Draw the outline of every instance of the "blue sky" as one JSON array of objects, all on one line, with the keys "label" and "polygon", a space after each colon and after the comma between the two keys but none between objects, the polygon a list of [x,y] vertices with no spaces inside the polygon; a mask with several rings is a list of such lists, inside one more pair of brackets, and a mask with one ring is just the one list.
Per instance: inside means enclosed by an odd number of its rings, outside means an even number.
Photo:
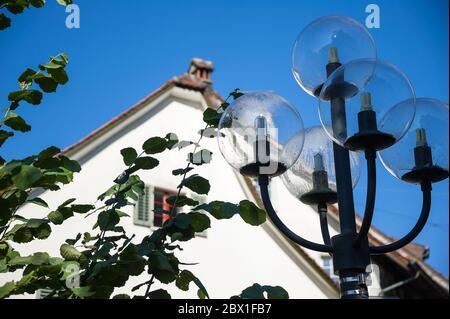
[{"label": "blue sky", "polygon": [[[321,16],[334,14],[350,16],[363,23],[367,14],[364,8],[371,3],[379,5],[381,12],[381,29],[369,29],[377,45],[379,57],[396,65],[408,75],[415,88],[418,97],[433,97],[449,103],[448,68],[449,47],[448,32],[448,0],[420,1],[335,1],[331,0],[301,1],[199,1],[77,0],[81,13],[81,29],[69,29],[65,27],[66,12],[54,1],[48,0],[44,9],[33,9],[13,18],[13,26],[0,34],[0,69],[1,79],[0,95],[6,107],[8,92],[17,89],[16,79],[23,70],[46,61],[48,57],[62,51],[68,53],[70,60],[68,70],[70,81],[55,94],[46,94],[40,106],[23,105],[19,113],[34,127],[30,133],[16,135],[14,143],[7,142],[1,150],[1,155],[7,159],[24,157],[52,144],[63,148],[73,143],[129,107],[170,78],[185,71],[191,58],[198,57],[213,60],[216,68],[213,78],[215,87],[223,96],[236,87],[246,90],[274,90],[295,105],[299,110],[307,127],[319,124],[315,100],[301,91],[290,72],[291,48],[298,32],[311,21]],[[379,161],[376,211],[373,224],[389,235],[399,238],[412,227],[420,211],[421,197],[418,187],[400,182],[386,172]],[[449,256],[448,252],[449,204],[448,180],[434,185],[433,200],[430,221],[416,241],[431,247],[429,263],[448,277]],[[363,211],[365,198],[365,168],[355,192],[356,210]]]}]

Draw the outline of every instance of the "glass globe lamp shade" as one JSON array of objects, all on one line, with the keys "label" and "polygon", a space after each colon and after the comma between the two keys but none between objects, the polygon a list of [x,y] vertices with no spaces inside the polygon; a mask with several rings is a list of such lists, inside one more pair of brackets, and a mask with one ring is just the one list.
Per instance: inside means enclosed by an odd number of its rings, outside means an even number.
[{"label": "glass globe lamp shade", "polygon": [[260,92],[249,92],[238,98],[226,108],[222,115],[219,123],[217,136],[219,148],[223,156],[228,163],[244,175],[254,177],[260,175],[277,176],[283,173],[294,164],[301,152],[304,140],[303,123],[299,113],[287,100],[271,92],[264,91]]},{"label": "glass globe lamp shade", "polygon": [[297,37],[294,44],[292,52],[292,72],[297,82],[304,91],[312,96],[319,97],[321,87],[327,78],[327,68],[337,67],[339,63],[344,64],[356,59],[367,58],[376,59],[376,49],[374,41],[372,37],[365,27],[356,21],[346,16],[327,16],[318,19],[308,24]]},{"label": "glass globe lamp shade", "polygon": [[[426,181],[437,182],[447,178],[449,173],[449,105],[434,99],[422,98],[418,98],[415,102],[416,107],[415,118],[409,130],[401,140],[395,145],[380,152],[380,157],[383,165],[391,174],[400,179],[412,183],[420,183]],[[395,121],[402,107],[398,106],[399,107],[391,109],[381,121],[381,126]],[[414,100],[404,101],[404,104],[413,104]]]},{"label": "glass globe lamp shade", "polygon": [[[333,141],[346,148],[355,151],[360,151],[369,149],[380,150],[394,144],[407,132],[414,118],[415,110],[415,95],[412,85],[404,73],[395,66],[384,61],[371,59],[358,59],[350,62],[336,69],[323,86],[320,94],[319,107],[319,114],[321,122],[326,132]],[[382,125],[380,121],[391,109],[395,110],[390,117],[385,119]],[[409,100],[411,103],[402,103]]]},{"label": "glass globe lamp shade", "polygon": [[[287,189],[297,198],[306,204],[320,204],[320,202],[331,204],[337,201],[336,175],[334,165],[333,144],[321,126],[316,126],[305,129],[305,140],[302,152],[299,158],[289,170],[281,176],[283,182]],[[358,154],[354,152],[350,152],[350,163],[353,188],[355,187],[360,177],[361,168],[360,167],[360,160]]]}]

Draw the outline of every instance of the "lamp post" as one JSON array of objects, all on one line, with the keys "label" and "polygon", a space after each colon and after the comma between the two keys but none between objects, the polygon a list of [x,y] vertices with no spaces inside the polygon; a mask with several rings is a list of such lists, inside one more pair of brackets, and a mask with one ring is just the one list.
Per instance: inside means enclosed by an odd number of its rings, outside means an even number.
[{"label": "lamp post", "polygon": [[[318,99],[321,125],[305,129],[299,113],[285,99],[271,92],[251,92],[235,100],[222,114],[217,135],[220,150],[227,161],[244,175],[257,179],[263,203],[268,215],[277,228],[291,240],[305,248],[330,254],[333,259],[333,267],[340,280],[341,298],[356,299],[369,297],[366,281],[366,270],[372,254],[383,254],[399,249],[412,241],[422,231],[430,212],[432,183],[441,181],[449,177],[448,152],[448,104],[432,99],[416,99],[412,86],[406,75],[393,65],[377,59],[373,39],[364,27],[348,17],[332,16],[318,19],[306,27],[297,38],[293,51],[293,69],[294,77],[304,91]],[[376,158],[378,153],[387,171],[403,181],[420,185],[423,196],[422,210],[415,226],[403,238],[383,246],[369,246],[368,235],[375,209],[376,177]],[[313,242],[291,231],[278,216],[271,202],[269,191],[270,179],[280,175],[287,189],[303,203],[315,207],[318,211],[323,243]],[[359,178],[359,152],[364,154],[367,167],[367,194],[363,220],[358,232],[356,226],[353,189]],[[330,238],[327,220],[327,206],[338,204],[340,233]]]}]

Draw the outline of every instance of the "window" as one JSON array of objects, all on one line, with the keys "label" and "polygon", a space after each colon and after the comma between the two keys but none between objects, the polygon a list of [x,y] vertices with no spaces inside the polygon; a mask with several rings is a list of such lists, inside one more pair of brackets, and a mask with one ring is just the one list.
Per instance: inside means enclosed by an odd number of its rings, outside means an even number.
[{"label": "window", "polygon": [[[176,192],[170,191],[155,187],[151,185],[146,185],[143,193],[137,200],[134,211],[134,224],[149,227],[161,227],[167,219],[168,221],[173,206],[167,203],[167,199],[178,194]],[[199,205],[207,202],[207,196],[194,193],[187,194],[187,196],[199,202]],[[196,234],[196,236],[203,237],[207,237],[207,230]],[[181,212],[181,208],[175,208],[175,214]]]},{"label": "window", "polygon": [[[169,214],[173,206],[168,204],[166,201],[170,196],[176,196],[176,192],[172,192],[156,188],[150,185],[146,185],[143,194],[139,198],[135,206],[134,219],[134,223],[137,225],[146,226],[161,227],[166,220],[169,219]],[[179,208],[175,208],[175,213],[179,212]]]},{"label": "window", "polygon": [[[170,213],[174,207],[167,203],[167,199],[173,196],[176,196],[177,194],[173,192],[169,192],[154,188],[154,195],[153,218],[153,226],[158,227],[162,227],[163,223],[170,218]],[[175,214],[179,212],[179,208],[175,208]]]},{"label": "window", "polygon": [[324,255],[326,256],[322,256],[322,267],[324,271],[328,274],[331,279],[337,283],[339,282],[339,278],[338,276],[334,274],[333,264],[332,263],[332,258],[328,255]]}]

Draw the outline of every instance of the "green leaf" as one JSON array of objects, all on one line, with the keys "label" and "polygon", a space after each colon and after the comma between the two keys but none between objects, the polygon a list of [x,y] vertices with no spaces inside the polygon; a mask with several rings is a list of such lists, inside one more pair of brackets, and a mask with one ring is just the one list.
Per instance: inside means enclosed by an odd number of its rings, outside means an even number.
[{"label": "green leaf", "polygon": [[73,239],[66,239],[66,241],[65,242],[70,245],[74,246],[78,241],[81,237],[81,233],[78,233],[76,237]]},{"label": "green leaf", "polygon": [[146,157],[140,157],[135,160],[135,165],[140,169],[149,170],[147,169],[152,169],[160,164],[158,160],[154,158],[149,156],[144,156]]},{"label": "green leaf", "polygon": [[54,81],[58,84],[62,84],[62,85],[67,83],[69,79],[67,74],[63,67],[59,68],[51,68],[47,69],[47,71],[52,77]]},{"label": "green leaf", "polygon": [[199,279],[196,276],[193,281],[194,281],[194,282],[197,286],[201,292],[201,295],[206,296],[208,299],[209,297],[209,295],[206,289]]},{"label": "green leaf", "polygon": [[61,274],[60,280],[65,280],[68,278],[72,276],[76,273],[74,270],[79,269],[80,269],[80,265],[78,262],[74,261],[64,261],[64,259],[58,258],[58,264],[61,264],[61,267],[59,273],[60,274]]},{"label": "green leaf", "polygon": [[37,72],[29,68],[28,68],[19,76],[18,81],[20,83],[24,82],[25,83],[30,84],[32,80],[30,77],[34,76],[36,73]]},{"label": "green leaf", "polygon": [[203,290],[202,289],[198,289],[197,294],[198,298],[201,299],[205,299],[206,297],[206,296]]},{"label": "green leaf", "polygon": [[172,196],[166,199],[166,201],[169,205],[174,206],[176,200],[176,205],[177,207],[181,207],[186,205],[191,206],[195,206],[199,204],[199,202],[188,197],[183,195],[179,195],[181,196]]},{"label": "green leaf", "polygon": [[3,30],[11,26],[11,22],[10,18],[6,17],[3,13],[0,13],[0,30]]},{"label": "green leaf", "polygon": [[254,226],[258,226],[262,224],[266,221],[266,212],[258,207],[253,203],[247,200],[244,200],[239,203],[239,213],[242,219],[247,223]]},{"label": "green leaf", "polygon": [[192,212],[187,215],[190,217],[190,224],[192,228],[193,228],[195,232],[202,232],[207,229],[210,228],[210,219],[205,214],[197,212]]},{"label": "green leaf", "polygon": [[194,153],[189,153],[188,155],[190,163],[194,164],[195,165],[200,165],[209,163],[211,160],[212,154],[214,154],[210,151],[206,149],[204,149]]},{"label": "green leaf", "polygon": [[73,288],[70,290],[74,293],[72,294],[77,295],[75,296],[85,299],[83,298],[89,297],[95,294],[95,292],[91,287],[87,286],[85,287]]},{"label": "green leaf", "polygon": [[136,159],[138,155],[136,150],[134,148],[130,147],[120,150],[122,151],[119,152],[121,153],[123,158],[124,164],[128,166],[132,164]]},{"label": "green leaf", "polygon": [[45,2],[45,0],[30,0],[31,5],[35,7],[36,8],[40,8],[44,6]]},{"label": "green leaf", "polygon": [[210,108],[207,108],[203,113],[203,121],[207,124],[213,127],[217,127],[219,123],[221,116],[221,114],[214,110]]},{"label": "green leaf", "polygon": [[171,296],[166,290],[162,289],[159,289],[152,291],[147,294],[149,295],[147,295],[149,299],[171,299]]},{"label": "green leaf", "polygon": [[88,232],[84,232],[82,242],[84,244],[90,242],[92,239],[93,241],[93,239],[90,233]]},{"label": "green leaf", "polygon": [[18,14],[23,12],[23,10],[29,6],[28,1],[24,0],[18,0],[14,1],[10,1],[6,3],[6,7],[8,11],[14,14]]},{"label": "green leaf", "polygon": [[174,219],[174,224],[178,229],[185,230],[190,226],[190,218],[187,214],[183,213],[178,213]]},{"label": "green leaf", "polygon": [[251,286],[245,289],[244,289],[240,295],[241,298],[246,299],[265,299],[264,293],[265,291],[261,285],[255,283]]},{"label": "green leaf", "polygon": [[267,299],[289,299],[289,295],[287,291],[283,288],[279,286],[269,286],[265,285],[267,286],[263,286],[263,288],[267,293]]},{"label": "green leaf", "polygon": [[33,166],[27,165],[22,165],[20,169],[20,172],[12,177],[12,179],[17,188],[21,189],[22,190],[27,190],[27,189],[32,187],[34,183],[35,183],[40,180],[43,176],[43,174],[40,169],[37,168]]},{"label": "green leaf", "polygon": [[[43,95],[40,91],[36,90],[22,90],[18,91],[12,92],[8,95],[8,100],[10,101],[19,102],[23,100],[33,105],[37,105],[40,104],[43,97]],[[22,77],[23,73],[21,76]]]},{"label": "green leaf", "polygon": [[165,254],[159,251],[152,251],[148,257],[148,269],[149,273],[154,274],[156,279],[163,283],[168,283],[172,282],[177,279],[178,267],[178,261],[173,255]]},{"label": "green leaf", "polygon": [[113,295],[112,299],[131,299],[129,295],[125,294],[118,294],[114,296]]},{"label": "green leaf", "polygon": [[7,233],[6,237],[9,238],[13,237],[12,238],[13,241],[19,243],[25,243],[30,242],[33,238],[33,233],[32,229],[25,226],[25,224],[19,224],[21,225],[16,225]]},{"label": "green leaf", "polygon": [[33,229],[36,228],[38,228],[42,225],[47,223],[49,222],[45,219],[40,219],[32,218],[27,221],[26,226]]},{"label": "green leaf", "polygon": [[47,216],[47,217],[53,224],[58,225],[62,224],[65,219],[63,215],[60,211],[51,211]]},{"label": "green leaf", "polygon": [[9,132],[4,130],[0,130],[0,145],[1,147],[8,138],[13,136],[14,134],[13,132]]},{"label": "green leaf", "polygon": [[286,290],[279,286],[266,286],[268,285],[262,286],[256,283],[251,286],[243,290],[240,297],[244,299],[266,299],[264,293],[267,293],[267,299],[289,299],[289,295]]},{"label": "green leaf", "polygon": [[79,163],[77,161],[73,160],[70,159],[63,155],[60,155],[59,158],[61,161],[62,166],[66,169],[72,172],[79,172],[81,171],[81,167]]},{"label": "green leaf", "polygon": [[52,77],[51,75],[47,74],[38,74],[34,76],[33,75],[33,80],[37,83],[42,90],[47,93],[55,92],[58,84]]},{"label": "green leaf", "polygon": [[194,210],[204,210],[211,214],[211,215],[217,219],[228,219],[239,213],[239,206],[231,203],[219,201],[214,201],[207,204],[203,204],[195,208]]},{"label": "green leaf", "polygon": [[197,144],[191,141],[182,140],[177,143],[177,146],[179,150],[186,147],[192,145],[193,145]]},{"label": "green leaf", "polygon": [[61,5],[66,6],[73,3],[73,1],[71,0],[55,0]]},{"label": "green leaf", "polygon": [[76,200],[76,198],[71,198],[69,199],[68,199],[58,206],[58,209],[64,207],[68,206],[70,204]]},{"label": "green leaf", "polygon": [[62,244],[60,248],[60,254],[65,260],[70,261],[78,261],[82,259],[84,255],[80,252],[74,247],[68,244]]},{"label": "green leaf", "polygon": [[208,194],[208,193],[210,189],[210,185],[208,180],[198,175],[192,175],[184,180],[177,188],[181,188],[183,185],[184,186],[199,194]]},{"label": "green leaf", "polygon": [[51,226],[46,223],[33,230],[33,234],[35,238],[40,239],[45,239],[49,237],[51,233]]},{"label": "green leaf", "polygon": [[115,210],[109,210],[101,212],[98,216],[98,218],[97,222],[101,230],[105,231],[113,229],[115,225],[116,225],[120,222],[120,218]]},{"label": "green leaf", "polygon": [[197,286],[201,292],[199,296],[203,296],[204,297],[200,299],[204,299],[205,296],[209,298],[208,292],[207,292],[205,287],[204,286],[197,277],[192,274],[193,273],[187,270],[184,270],[180,272],[178,277],[176,281],[176,286],[180,289],[184,291],[190,290],[189,289],[189,283],[194,282]]},{"label": "green leaf", "polygon": [[57,61],[52,59],[52,60],[45,64],[40,64],[39,67],[42,70],[47,70],[47,71],[51,70],[60,69],[64,67],[64,65],[60,63],[57,63]]},{"label": "green leaf", "polygon": [[131,216],[126,213],[122,211],[118,210],[116,210],[117,215],[121,218],[122,217],[129,217]]},{"label": "green leaf", "polygon": [[42,160],[45,159],[53,158],[53,157],[61,152],[61,151],[58,147],[52,146],[49,147],[41,151],[38,155],[38,159]]},{"label": "green leaf", "polygon": [[16,287],[16,285],[14,281],[11,281],[6,283],[1,287],[0,288],[0,299],[2,299],[8,297],[13,291]]},{"label": "green leaf", "polygon": [[10,111],[7,115],[3,121],[4,124],[9,127],[15,130],[23,132],[26,132],[31,130],[31,126],[26,123],[24,119],[15,113]]},{"label": "green leaf", "polygon": [[188,168],[181,169],[177,169],[172,171],[172,173],[174,176],[183,175],[186,173],[187,173],[192,170],[194,169],[191,167],[186,167]]},{"label": "green leaf", "polygon": [[19,256],[16,257],[11,259],[8,263],[8,264],[13,265],[29,265],[27,264],[34,265],[40,265],[47,264],[49,261],[50,255],[49,257],[48,253],[42,252],[37,252],[30,256],[23,257]]},{"label": "green leaf", "polygon": [[0,241],[0,259],[2,259],[7,255],[9,250],[10,250],[10,247],[8,243],[4,241]]},{"label": "green leaf", "polygon": [[95,208],[95,206],[88,204],[73,204],[75,205],[71,205],[70,209],[75,213],[84,214],[90,211]]},{"label": "green leaf", "polygon": [[[59,55],[61,59],[65,65],[68,64],[69,60],[67,54],[65,53],[60,53]],[[70,0],[70,4],[71,3],[73,2]]]},{"label": "green leaf", "polygon": [[168,133],[167,135],[166,133],[165,139],[167,140],[166,144],[166,148],[168,149],[172,149],[173,148],[177,145],[179,141],[178,136],[174,133]]},{"label": "green leaf", "polygon": [[163,138],[159,137],[152,137],[147,140],[144,143],[142,147],[145,153],[148,154],[154,154],[163,152],[166,149],[167,145],[167,140]]},{"label": "green leaf", "polygon": [[42,199],[38,197],[36,197],[34,198],[26,201],[29,203],[32,203],[40,206],[48,208],[48,204]]},{"label": "green leaf", "polygon": [[177,279],[176,280],[176,286],[180,289],[184,291],[188,291],[189,289],[189,284],[194,280],[195,276],[191,272],[187,270],[182,270],[184,271],[181,271]]}]

